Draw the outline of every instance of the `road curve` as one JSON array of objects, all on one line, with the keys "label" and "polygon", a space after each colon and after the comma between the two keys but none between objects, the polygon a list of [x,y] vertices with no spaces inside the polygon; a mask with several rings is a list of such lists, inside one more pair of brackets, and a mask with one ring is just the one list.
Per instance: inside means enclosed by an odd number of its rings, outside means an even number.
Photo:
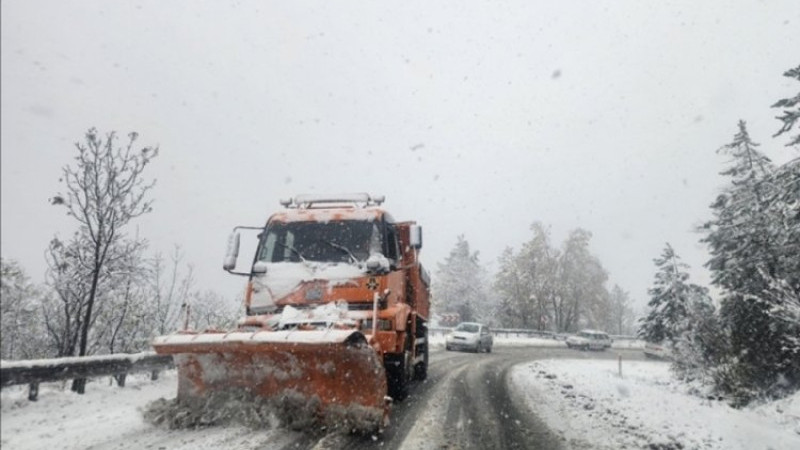
[{"label": "road curve", "polygon": [[[511,348],[496,347],[491,354],[462,353],[441,351],[432,352],[428,380],[412,387],[412,394],[407,400],[396,405],[392,412],[392,423],[383,435],[366,437],[341,434],[326,435],[307,447],[314,449],[334,449],[345,448],[368,449],[558,449],[563,447],[562,439],[552,432],[521,399],[507,381],[509,369],[518,364],[539,359],[572,358],[613,359],[620,351],[596,352],[585,352],[560,348]],[[625,359],[641,359],[641,351],[623,351]],[[296,442],[284,448],[298,448]]]}]

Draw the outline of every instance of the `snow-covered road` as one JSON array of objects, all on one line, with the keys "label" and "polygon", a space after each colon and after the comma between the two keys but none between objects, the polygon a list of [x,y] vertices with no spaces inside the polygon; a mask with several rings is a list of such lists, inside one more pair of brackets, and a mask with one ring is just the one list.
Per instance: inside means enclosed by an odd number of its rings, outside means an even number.
[{"label": "snow-covered road", "polygon": [[[293,432],[268,423],[258,429],[236,426],[183,430],[171,430],[144,422],[142,410],[152,400],[175,397],[176,374],[168,372],[155,382],[144,376],[130,376],[126,388],[117,388],[104,378],[90,384],[85,395],[79,396],[56,384],[42,385],[39,402],[28,402],[23,386],[3,389],[0,423],[0,443],[4,449],[83,448],[110,449],[140,448],[165,449],[227,448],[233,450],[254,448],[271,449],[294,448],[336,449],[343,448],[419,449],[440,448],[640,448],[655,444],[659,448],[765,448],[779,449],[800,448],[800,397],[759,408],[734,410],[720,403],[701,400],[686,394],[682,386],[671,380],[665,363],[642,360],[640,350],[589,352],[568,350],[560,346],[528,347],[500,340],[492,354],[450,353],[437,348],[432,352],[429,380],[413,386],[410,398],[394,407],[391,426],[382,436],[357,436],[317,431]],[[623,378],[618,377],[617,353],[623,354]]]}]

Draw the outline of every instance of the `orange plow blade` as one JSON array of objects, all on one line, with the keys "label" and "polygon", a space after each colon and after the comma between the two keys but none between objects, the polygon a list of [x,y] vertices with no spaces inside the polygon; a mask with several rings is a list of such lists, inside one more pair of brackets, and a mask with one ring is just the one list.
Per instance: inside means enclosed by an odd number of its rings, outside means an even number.
[{"label": "orange plow blade", "polygon": [[377,352],[369,346],[365,338],[360,332],[352,330],[318,330],[312,331],[275,331],[181,334],[157,337],[152,346],[158,354],[172,354],[178,370],[178,402],[189,405],[202,404],[212,394],[223,392],[245,392],[255,399],[268,401],[281,414],[300,416],[303,422],[370,432],[386,426],[389,406],[386,399],[387,388],[385,370]]}]

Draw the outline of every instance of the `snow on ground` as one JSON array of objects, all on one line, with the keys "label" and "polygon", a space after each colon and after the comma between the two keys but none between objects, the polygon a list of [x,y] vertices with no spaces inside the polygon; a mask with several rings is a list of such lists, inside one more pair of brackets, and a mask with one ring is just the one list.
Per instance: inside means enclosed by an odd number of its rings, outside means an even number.
[{"label": "snow on ground", "polygon": [[87,386],[85,394],[79,397],[70,391],[68,383],[46,383],[41,385],[38,402],[27,401],[27,386],[16,386],[3,389],[0,398],[2,417],[0,424],[0,442],[4,448],[72,448],[87,447],[104,439],[103,431],[116,429],[127,430],[146,426],[137,410],[150,401],[162,396],[174,395],[175,385],[175,376],[174,372],[163,374],[157,382],[151,382],[140,376],[129,376],[124,389],[109,385],[110,377],[92,381]]},{"label": "snow on ground", "polygon": [[36,449],[47,448],[70,449],[105,448],[136,448],[171,449],[254,448],[280,448],[291,440],[291,431],[275,429],[256,433],[245,427],[234,427],[180,430],[170,430],[165,427],[155,427],[144,420],[142,411],[149,402],[162,398],[174,398],[176,391],[176,374],[174,370],[163,372],[159,380],[150,382],[149,374],[128,375],[124,389],[110,384],[110,377],[101,378],[88,383],[85,394],[80,396],[69,390],[69,383],[46,383],[41,385],[38,402],[27,401],[27,386],[15,386],[4,388],[0,394],[0,446],[4,449]]},{"label": "snow on ground", "polygon": [[740,410],[733,409],[723,402],[707,400],[688,394],[688,386],[672,379],[667,362],[645,361],[623,361],[621,378],[618,372],[618,362],[614,360],[547,360],[515,366],[510,376],[512,386],[526,399],[531,409],[574,448],[619,449],[623,448],[686,449],[800,449],[800,393],[780,401]]}]

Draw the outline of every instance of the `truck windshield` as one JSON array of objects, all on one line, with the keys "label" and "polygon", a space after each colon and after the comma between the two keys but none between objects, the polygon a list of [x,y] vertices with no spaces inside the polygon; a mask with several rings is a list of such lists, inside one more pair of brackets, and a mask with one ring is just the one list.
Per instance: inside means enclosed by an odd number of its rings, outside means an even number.
[{"label": "truck windshield", "polygon": [[266,233],[262,235],[258,253],[258,260],[265,262],[295,262],[306,261],[329,262],[353,262],[366,260],[371,252],[381,252],[381,242],[380,229],[374,221],[332,221],[330,222],[305,222],[273,223],[268,225]]}]

